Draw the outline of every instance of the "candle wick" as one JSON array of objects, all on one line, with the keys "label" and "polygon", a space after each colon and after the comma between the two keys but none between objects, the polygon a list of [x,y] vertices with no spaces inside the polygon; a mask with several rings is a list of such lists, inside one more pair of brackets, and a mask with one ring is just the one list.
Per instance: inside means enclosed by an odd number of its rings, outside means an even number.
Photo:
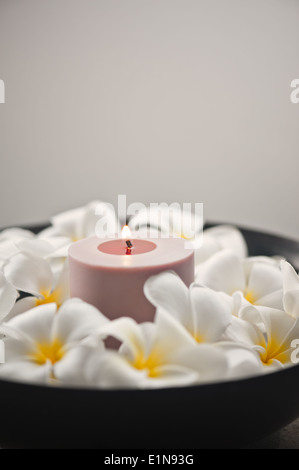
[{"label": "candle wick", "polygon": [[127,251],[126,253],[127,255],[131,255],[132,253],[133,245],[131,241],[129,240],[127,240],[126,243],[127,247]]}]

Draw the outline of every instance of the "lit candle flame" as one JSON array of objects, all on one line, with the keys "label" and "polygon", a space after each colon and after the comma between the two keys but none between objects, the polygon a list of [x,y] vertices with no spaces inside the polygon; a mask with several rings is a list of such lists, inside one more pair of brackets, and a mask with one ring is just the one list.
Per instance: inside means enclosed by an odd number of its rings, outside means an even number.
[{"label": "lit candle flame", "polygon": [[126,241],[131,240],[132,236],[132,234],[130,229],[127,225],[123,227],[122,234],[122,239]]}]

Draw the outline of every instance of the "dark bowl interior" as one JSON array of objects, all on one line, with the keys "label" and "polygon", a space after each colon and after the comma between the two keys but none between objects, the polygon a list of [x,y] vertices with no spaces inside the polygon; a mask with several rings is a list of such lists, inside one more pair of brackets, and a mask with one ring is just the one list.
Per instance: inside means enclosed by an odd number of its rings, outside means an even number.
[{"label": "dark bowl interior", "polygon": [[[234,448],[248,445],[277,431],[299,417],[299,366],[268,375],[244,380],[200,386],[162,390],[95,391],[52,388],[0,381],[1,422],[0,431],[0,446],[8,448],[45,448],[126,449],[179,449]],[[281,237],[249,230],[243,230],[251,255],[283,255],[298,269],[299,263],[299,243]],[[39,231],[42,227],[35,227],[35,231]]]}]

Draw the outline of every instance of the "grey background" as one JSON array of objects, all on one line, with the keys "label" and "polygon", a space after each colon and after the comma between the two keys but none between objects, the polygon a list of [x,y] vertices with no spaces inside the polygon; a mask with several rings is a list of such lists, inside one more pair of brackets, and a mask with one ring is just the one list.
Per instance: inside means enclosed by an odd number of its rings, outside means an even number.
[{"label": "grey background", "polygon": [[0,77],[6,83],[6,104],[0,106],[0,225],[42,221],[54,214],[97,198],[115,203],[118,194],[127,193],[129,202],[204,202],[206,218],[239,223],[299,237],[298,197],[299,105],[290,104],[291,81],[299,76],[299,0],[0,0]]}]

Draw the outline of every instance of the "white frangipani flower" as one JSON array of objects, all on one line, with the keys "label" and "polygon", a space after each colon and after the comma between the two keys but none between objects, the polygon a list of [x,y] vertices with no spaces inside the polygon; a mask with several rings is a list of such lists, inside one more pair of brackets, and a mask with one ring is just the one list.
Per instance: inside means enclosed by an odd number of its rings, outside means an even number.
[{"label": "white frangipani flower", "polygon": [[16,243],[22,240],[33,240],[36,236],[30,231],[17,228],[13,228],[9,229],[0,232],[0,269],[3,269],[4,264],[6,263],[9,258],[18,253],[18,249]]},{"label": "white frangipani flower", "polygon": [[[101,215],[95,215],[99,206],[105,206],[105,217],[110,219],[119,230],[119,223],[115,217],[115,212],[109,204],[105,204],[99,201],[94,201],[83,207],[68,211],[60,214],[52,218],[52,226],[41,233],[40,236],[47,237],[67,237],[73,242],[93,236],[95,236],[97,223],[101,217]],[[104,232],[102,236],[106,236]],[[101,234],[97,233],[98,237]]]},{"label": "white frangipani flower", "polygon": [[[5,351],[6,363],[0,367],[0,377],[10,380],[43,383],[62,383],[70,385],[80,385],[84,384],[83,374],[85,361],[92,350],[88,345],[88,340],[94,332],[102,328],[108,321],[97,309],[77,299],[72,299],[64,304],[58,312],[56,304],[49,304],[38,307],[15,318],[0,327],[0,334],[5,334]],[[104,345],[99,340],[97,353],[104,352]]]},{"label": "white frangipani flower", "polygon": [[286,261],[282,261],[281,268],[282,266],[283,280],[283,298],[284,310],[291,316],[296,319],[299,318],[299,277],[297,273],[293,267]]},{"label": "white frangipani flower", "polygon": [[197,282],[210,288],[216,291],[225,293],[230,296],[237,292],[242,293],[244,299],[248,305],[252,304],[256,306],[264,306],[282,309],[282,299],[283,295],[282,290],[282,274],[279,260],[264,257],[258,258],[248,258],[243,260],[229,250],[225,250],[214,255],[200,267],[196,278]]},{"label": "white frangipani flower", "polygon": [[174,317],[162,310],[158,310],[154,323],[138,325],[133,319],[123,318],[113,321],[99,331],[101,335],[111,336],[122,342],[122,347],[118,353],[110,351],[103,355],[99,355],[97,351],[90,357],[85,366],[86,381],[90,386],[104,388],[162,388],[223,380],[228,375],[227,361],[223,352],[210,345],[197,345],[185,329]]},{"label": "white frangipani flower", "polygon": [[[188,289],[180,278],[175,274],[171,272],[165,272],[149,279],[145,285],[145,293],[150,302],[158,308],[162,308],[168,311],[185,329],[191,337],[195,344],[199,346],[206,344],[213,344],[215,348],[224,355],[227,361],[227,379],[232,379],[252,376],[260,373],[261,369],[260,364],[254,352],[243,344],[235,344],[231,342],[225,342],[224,340],[228,339],[226,333],[230,328],[233,319],[234,309],[239,309],[240,299],[240,295],[234,299],[228,296],[194,284]],[[190,361],[189,365],[194,368],[194,362]]]},{"label": "white frangipani flower", "polygon": [[212,256],[217,253],[224,250],[230,250],[241,259],[248,257],[248,250],[246,242],[241,232],[236,227],[227,225],[220,225],[204,230],[202,247],[196,250],[196,267],[207,261]]},{"label": "white frangipani flower", "polygon": [[37,237],[32,240],[25,239],[15,242],[18,252],[24,252],[38,256],[48,260],[59,258],[67,258],[67,251],[70,245],[70,240],[66,237],[53,237],[47,238]]},{"label": "white frangipani flower", "polygon": [[58,237],[44,238],[40,235],[36,235],[26,230],[18,229],[10,229],[0,233],[0,269],[4,267],[7,262],[11,258],[20,252],[24,252],[42,257],[51,261],[53,265],[58,265],[64,262],[67,256],[69,247],[71,243],[70,239],[63,237]]},{"label": "white frangipani flower", "polygon": [[5,265],[4,272],[7,279],[17,290],[31,296],[22,299],[17,302],[10,315],[11,317],[17,315],[40,305],[52,303],[56,304],[58,308],[69,298],[69,286],[68,263],[65,263],[57,282],[51,267],[50,263],[41,257],[36,256],[32,254],[20,252],[20,253],[11,258],[9,262]]},{"label": "white frangipani flower", "polygon": [[172,272],[164,272],[156,276],[151,277],[145,284],[144,291],[147,298],[155,307],[164,309],[181,323],[190,335],[194,342],[199,343],[214,343],[221,340],[222,337],[232,320],[232,314],[230,302],[225,297],[210,289],[193,284],[189,290],[179,276]]},{"label": "white frangipani flower", "polygon": [[15,242],[20,241],[26,239],[30,240],[35,238],[35,234],[32,232],[28,230],[20,228],[11,228],[9,229],[3,230],[0,234],[0,244],[8,241],[9,242]]},{"label": "white frangipani flower", "polygon": [[[294,319],[283,311],[267,307],[261,307],[258,309],[253,306],[242,308],[239,318],[235,318],[226,333],[228,339],[247,346],[251,348],[259,355],[262,365],[267,369],[278,368],[283,368],[292,364],[291,355],[293,351],[293,341],[299,339],[299,319]],[[258,324],[256,324],[258,317],[259,319]],[[259,328],[262,323],[263,327]]]},{"label": "white frangipani flower", "polygon": [[[16,254],[22,253],[31,256],[42,258],[48,263],[53,273],[55,279],[54,283],[58,282],[65,265],[66,260],[68,255],[68,250],[71,244],[69,239],[62,237],[55,237],[46,239],[23,240],[17,243],[16,244],[17,251]],[[4,266],[5,269],[5,263]]]},{"label": "white frangipani flower", "polygon": [[0,272],[0,323],[7,317],[13,308],[17,299],[19,295],[17,291],[13,286],[11,283],[9,283],[2,272]]}]

